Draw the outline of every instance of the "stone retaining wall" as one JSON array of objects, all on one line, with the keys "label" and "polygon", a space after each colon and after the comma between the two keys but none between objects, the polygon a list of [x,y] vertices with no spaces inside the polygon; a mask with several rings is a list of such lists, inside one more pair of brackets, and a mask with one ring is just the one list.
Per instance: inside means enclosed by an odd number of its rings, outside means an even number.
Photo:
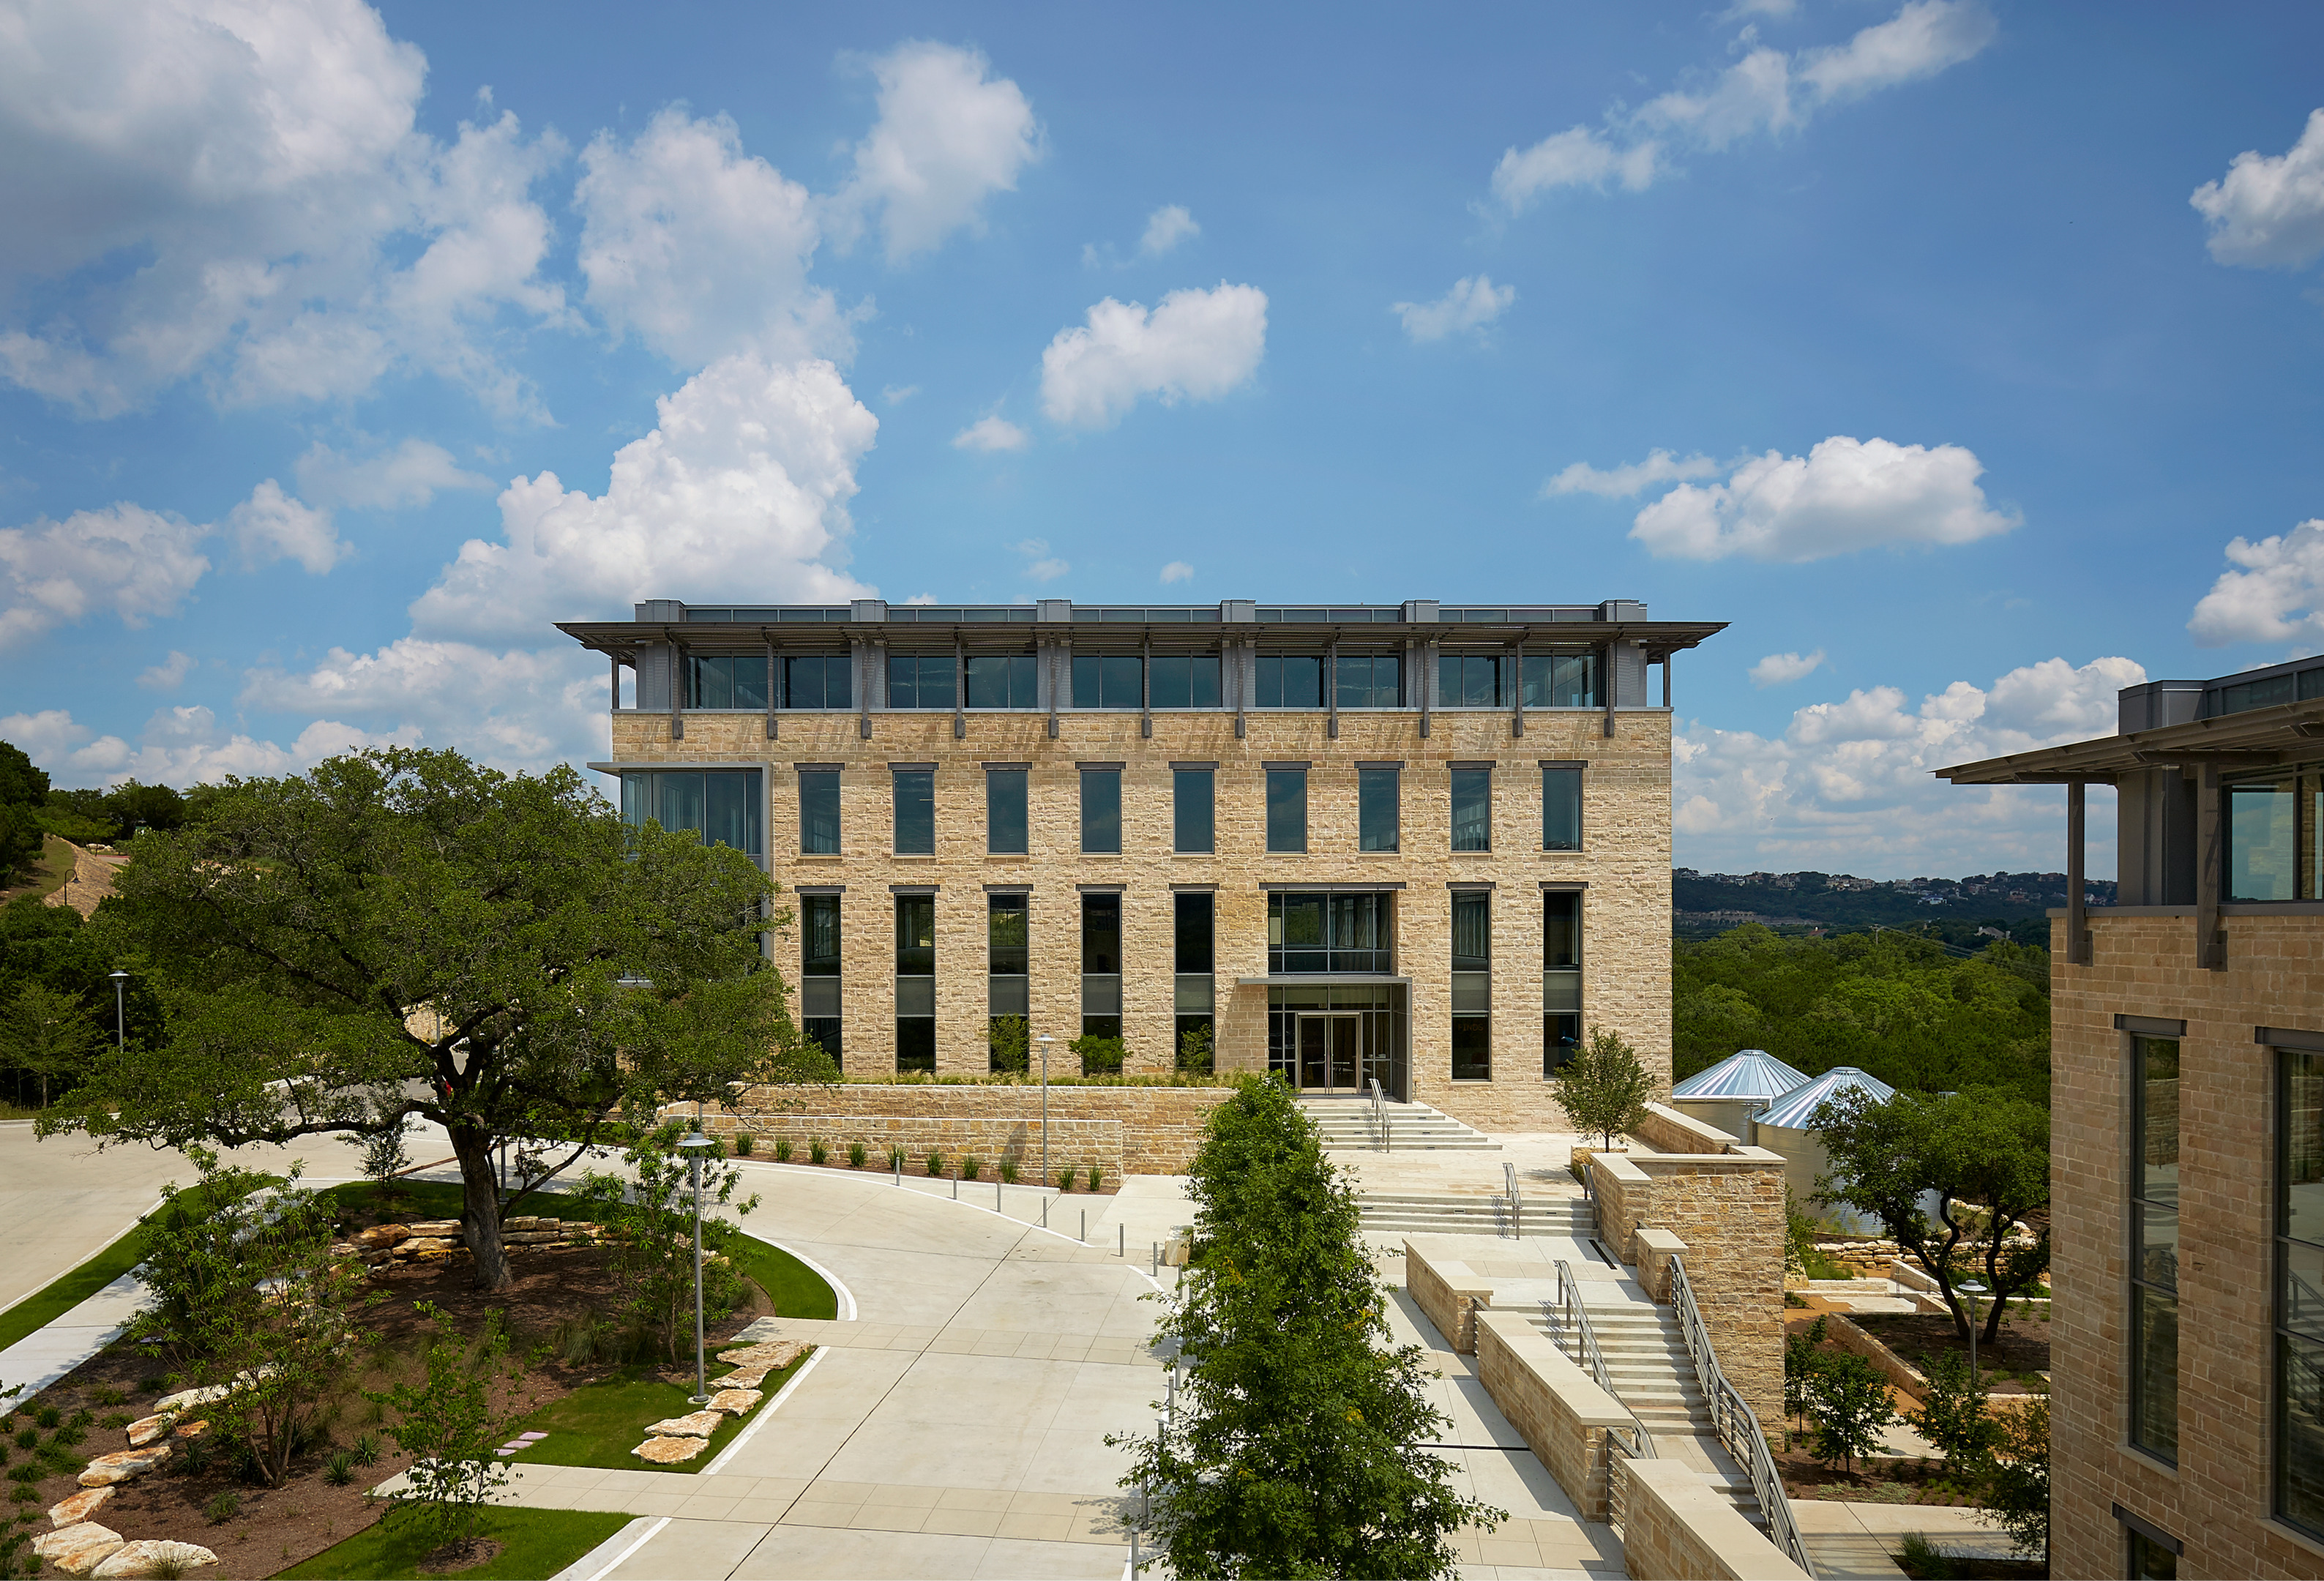
[{"label": "stone retaining wall", "polygon": [[1658,1102],[1648,1105],[1645,1115],[1630,1133],[1660,1154],[1719,1154],[1741,1145],[1738,1138],[1705,1122]]},{"label": "stone retaining wall", "polygon": [[[1035,1085],[839,1084],[788,1091],[762,1087],[746,1091],[737,1107],[750,1115],[752,1130],[766,1137],[789,1135],[802,1143],[810,1133],[839,1145],[861,1139],[881,1159],[891,1141],[906,1146],[917,1159],[933,1145],[948,1152],[1038,1159],[1040,1151],[1041,1089]],[[1051,1156],[1058,1169],[1072,1160],[1068,1141],[1084,1164],[1096,1163],[1112,1178],[1141,1174],[1181,1174],[1189,1169],[1212,1111],[1233,1095],[1229,1087],[1052,1086],[1047,1091]],[[736,1129],[733,1114],[709,1115],[725,1130]]]},{"label": "stone retaining wall", "polygon": [[1615,1458],[1610,1474],[1619,1483],[1615,1495],[1623,1511],[1624,1566],[1633,1581],[1808,1581],[1807,1576],[1696,1471],[1674,1460]]},{"label": "stone retaining wall", "polygon": [[1476,1277],[1464,1261],[1433,1262],[1408,1238],[1405,1244],[1406,1290],[1457,1354],[1473,1354],[1477,1347],[1475,1334],[1478,1310],[1491,1307],[1492,1282]]},{"label": "stone retaining wall", "polygon": [[1584,1521],[1602,1522],[1608,1519],[1608,1428],[1633,1425],[1628,1411],[1519,1314],[1477,1312],[1474,1326],[1478,1376],[1493,1401],[1560,1484]]}]

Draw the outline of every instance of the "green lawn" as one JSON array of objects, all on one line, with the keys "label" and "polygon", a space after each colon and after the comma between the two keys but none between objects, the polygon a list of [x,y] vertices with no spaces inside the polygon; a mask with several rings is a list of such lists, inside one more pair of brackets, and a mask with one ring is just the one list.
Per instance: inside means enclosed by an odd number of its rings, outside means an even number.
[{"label": "green lawn", "polygon": [[[654,1466],[630,1453],[642,1441],[648,1423],[693,1411],[690,1387],[668,1383],[647,1375],[648,1368],[631,1368],[603,1382],[585,1387],[511,1425],[510,1439],[525,1431],[543,1431],[550,1436],[511,1457],[518,1464],[549,1464],[599,1468],[693,1473],[709,1464],[751,1418],[728,1419],[711,1438],[708,1449],[690,1461],[672,1466]],[[770,1373],[761,1387],[770,1401],[805,1361],[804,1356],[781,1372]],[[714,1363],[710,1373],[714,1391],[717,1373],[728,1369]]]},{"label": "green lawn", "polygon": [[280,1575],[287,1578],[318,1578],[321,1581],[423,1581],[423,1576],[456,1576],[476,1581],[540,1581],[566,1568],[623,1528],[633,1517],[625,1513],[503,1508],[491,1511],[484,1518],[484,1533],[506,1544],[489,1562],[467,1569],[424,1573],[417,1567],[437,1541],[433,1528],[415,1513],[392,1515]]}]

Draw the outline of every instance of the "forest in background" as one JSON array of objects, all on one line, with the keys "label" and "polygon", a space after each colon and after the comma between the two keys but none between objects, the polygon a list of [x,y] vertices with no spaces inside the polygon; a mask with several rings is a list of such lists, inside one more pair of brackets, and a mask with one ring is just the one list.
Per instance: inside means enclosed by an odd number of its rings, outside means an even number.
[{"label": "forest in background", "polygon": [[2040,947],[1995,939],[1972,955],[1932,940],[1883,931],[1822,938],[1785,937],[1760,924],[1745,924],[1705,939],[1675,939],[1673,946],[1674,1078],[1681,1081],[1744,1048],[1760,1048],[1812,1077],[1838,1066],[1854,1066],[1896,1087],[1936,1092],[1988,1086],[2006,1088],[2049,1106],[2050,1012],[2048,952]]}]

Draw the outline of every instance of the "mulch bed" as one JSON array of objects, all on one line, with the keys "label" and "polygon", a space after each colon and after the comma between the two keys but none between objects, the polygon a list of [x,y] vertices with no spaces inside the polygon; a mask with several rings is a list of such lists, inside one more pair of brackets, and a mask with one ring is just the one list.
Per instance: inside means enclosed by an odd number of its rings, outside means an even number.
[{"label": "mulch bed", "polygon": [[[892,1178],[894,1171],[882,1155],[873,1154],[859,1170],[849,1163],[843,1147],[835,1147],[823,1165],[816,1166],[804,1145],[798,1145],[788,1160],[777,1160],[770,1142],[761,1140],[753,1154],[743,1156],[728,1151],[731,1162],[781,1163],[785,1165],[841,1170],[873,1177]],[[1085,1174],[1078,1175],[1073,1191],[1060,1195],[1059,1202],[1074,1197],[1111,1196],[1120,1190],[1121,1180],[1110,1175],[1102,1178],[1098,1191],[1088,1190]],[[991,1171],[992,1160],[987,1159],[981,1179],[960,1180],[963,1194],[979,1189],[990,1190],[997,1178]],[[907,1181],[927,1180],[924,1158],[907,1158],[903,1173]],[[957,1171],[958,1154],[948,1155],[945,1174],[932,1178],[941,1182],[950,1180]],[[1013,1185],[1020,1187],[1054,1186],[1054,1179],[1044,1182],[1022,1174]]]},{"label": "mulch bed", "polygon": [[[1913,1460],[1858,1460],[1857,1471],[1843,1471],[1825,1465],[1797,1449],[1776,1453],[1775,1458],[1788,1495],[1793,1498],[1971,1507],[1977,1502],[1950,1484],[1941,1463]],[[1794,1442],[1805,1442],[1805,1435],[1797,1435]]]},{"label": "mulch bed", "polygon": [[[1950,1318],[1941,1314],[1854,1314],[1854,1321],[1914,1365],[1919,1366],[1923,1354],[1955,1354],[1966,1358],[1969,1347],[1958,1336]],[[2014,1316],[2002,1322],[1997,1345],[1985,1343],[1980,1327],[1978,1357],[1979,1371],[2006,1371],[2021,1378],[2034,1373],[2047,1374],[2051,1369],[2050,1322],[2047,1318]],[[1993,1393],[2028,1392],[2024,1384],[2012,1379],[1993,1383]]]},{"label": "mulch bed", "polygon": [[[386,1297],[358,1320],[376,1334],[372,1358],[359,1370],[327,1430],[330,1441],[296,1459],[283,1486],[271,1489],[244,1482],[217,1456],[202,1472],[187,1470],[181,1459],[119,1486],[93,1519],[129,1539],[168,1539],[198,1543],[218,1553],[220,1567],[204,1576],[256,1580],[308,1558],[379,1520],[387,1507],[365,1493],[409,1465],[357,1390],[381,1390],[412,1376],[433,1329],[413,1309],[420,1300],[435,1304],[465,1333],[476,1334],[489,1310],[503,1313],[512,1337],[511,1355],[519,1357],[558,1323],[611,1301],[614,1286],[601,1251],[543,1252],[511,1247],[512,1289],[490,1296],[474,1288],[466,1258],[375,1270],[370,1286]],[[141,1388],[161,1367],[125,1345],[115,1345],[15,1409],[54,1404],[68,1416],[84,1407],[97,1417],[77,1450],[85,1459],[128,1446],[124,1432],[99,1425],[109,1413],[143,1417],[163,1390]],[[553,1357],[532,1368],[515,1397],[542,1406],[622,1369],[613,1362],[570,1368]],[[327,1456],[366,1431],[377,1437],[380,1458],[343,1488],[324,1481]],[[35,1483],[39,1502],[5,1508],[38,1513],[79,1490],[76,1471]],[[707,1337],[713,1348],[773,1308],[752,1283],[752,1306],[715,1327]],[[202,1512],[226,1491],[238,1495],[239,1512],[214,1527]],[[691,1364],[665,1376],[691,1387]],[[124,1403],[102,1405],[99,1391],[120,1391]]]}]

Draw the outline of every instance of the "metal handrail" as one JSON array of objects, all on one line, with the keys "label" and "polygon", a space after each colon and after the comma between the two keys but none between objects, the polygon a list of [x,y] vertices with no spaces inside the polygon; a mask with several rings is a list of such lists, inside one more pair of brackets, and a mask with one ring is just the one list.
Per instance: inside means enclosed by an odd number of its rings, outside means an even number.
[{"label": "metal handrail", "polygon": [[1370,1081],[1371,1098],[1371,1114],[1382,1151],[1392,1151],[1392,1130],[1386,1112],[1384,1093],[1377,1077],[1371,1077]]},{"label": "metal handrail", "polygon": [[1811,1576],[1817,1575],[1795,1522],[1772,1453],[1752,1408],[1723,1376],[1685,1271],[1682,1256],[1673,1255],[1670,1264],[1671,1297],[1702,1390],[1711,1403],[1715,1428],[1723,1445],[1747,1467],[1769,1538],[1795,1564]]},{"label": "metal handrail", "polygon": [[1513,1162],[1504,1161],[1507,1193],[1510,1205],[1513,1235],[1515,1239],[1522,1240],[1521,1197],[1517,1172]]},{"label": "metal handrail", "polygon": [[[1651,1432],[1631,1406],[1616,1391],[1581,1294],[1581,1285],[1565,1259],[1554,1261],[1558,1281],[1557,1300],[1543,1304],[1555,1340],[1564,1347],[1568,1330],[1575,1336],[1571,1345],[1574,1360],[1585,1367],[1601,1390],[1618,1402],[1632,1418],[1632,1428],[1609,1427],[1609,1438],[1618,1448],[1636,1458],[1659,1458]],[[1624,1434],[1635,1435],[1635,1442],[1625,1440]]]}]

